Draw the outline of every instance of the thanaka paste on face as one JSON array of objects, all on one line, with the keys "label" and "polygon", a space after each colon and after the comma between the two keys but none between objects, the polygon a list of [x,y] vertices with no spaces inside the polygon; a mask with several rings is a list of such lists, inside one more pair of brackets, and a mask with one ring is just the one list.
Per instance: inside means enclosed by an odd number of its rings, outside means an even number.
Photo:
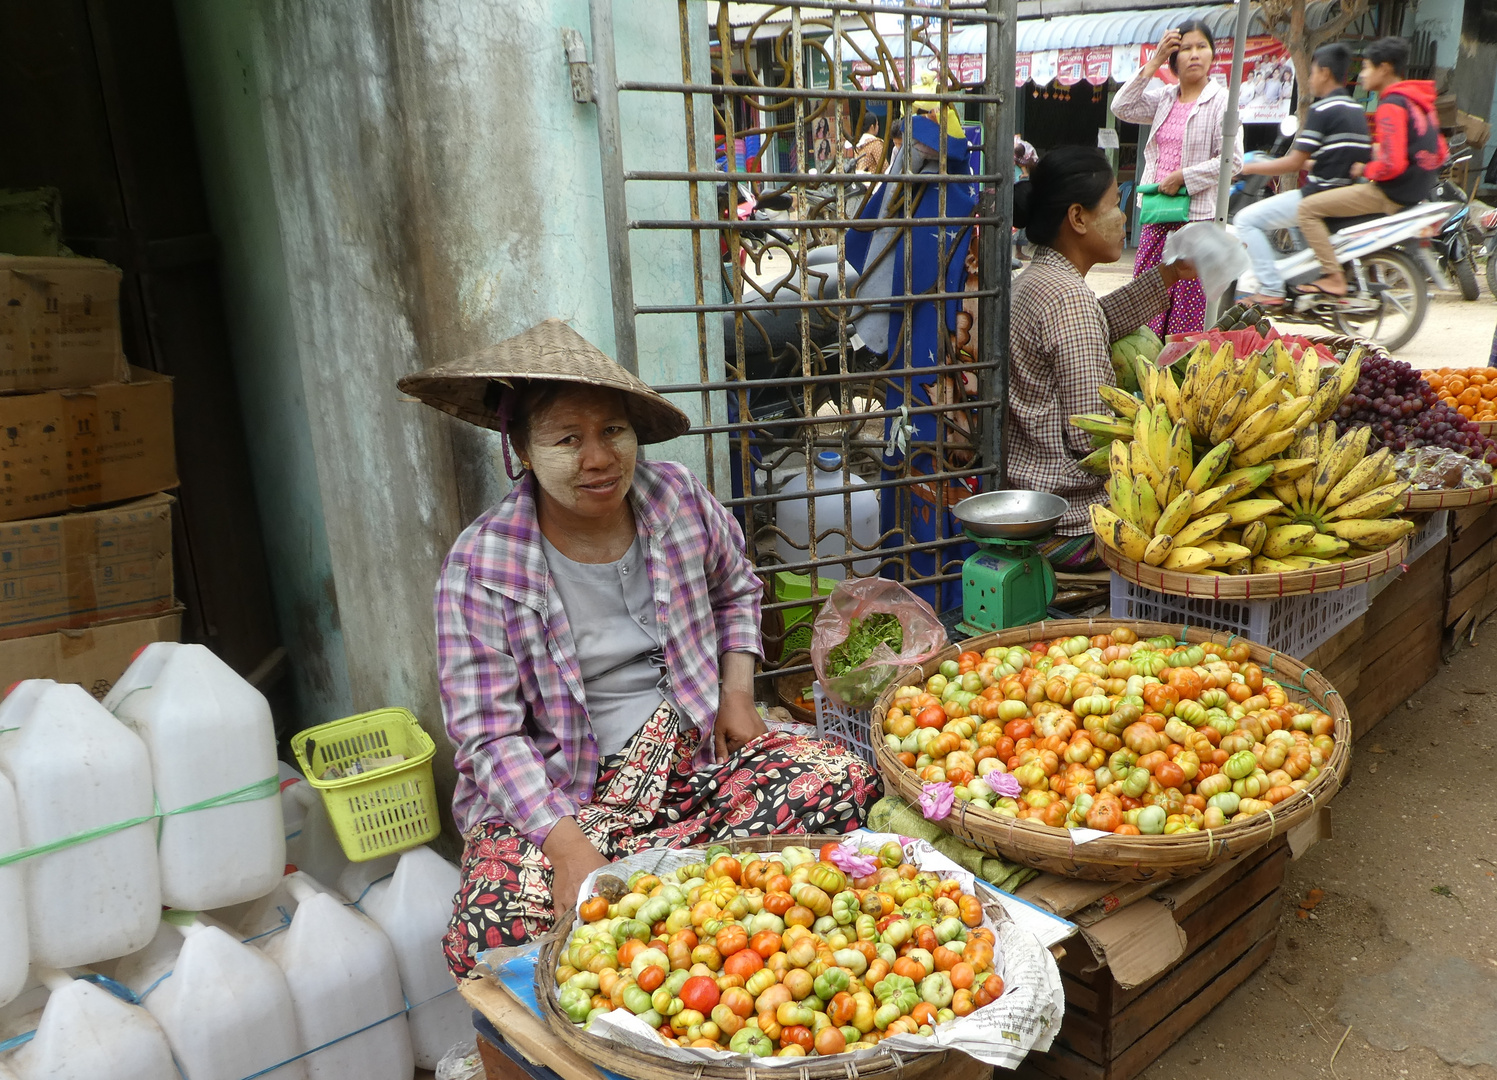
[{"label": "thanaka paste on face", "polygon": [[[605,405],[594,392],[582,401],[558,402],[532,419],[529,436],[529,463],[537,482],[549,497],[565,509],[576,511],[582,504],[582,495],[578,488],[583,481],[583,465],[584,445],[556,445],[557,441],[577,429],[575,425],[561,421],[557,413],[580,404],[596,417],[597,411],[614,408],[612,403]],[[621,481],[614,493],[620,502],[631,487],[637,457],[638,441],[632,425],[624,417],[622,430],[603,436],[615,458]]]}]

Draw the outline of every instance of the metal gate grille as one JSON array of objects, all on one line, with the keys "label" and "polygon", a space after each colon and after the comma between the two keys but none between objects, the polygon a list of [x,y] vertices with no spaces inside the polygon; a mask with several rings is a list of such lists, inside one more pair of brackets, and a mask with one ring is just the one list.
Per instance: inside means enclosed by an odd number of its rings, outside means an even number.
[{"label": "metal gate grille", "polygon": [[[751,557],[766,583],[767,667],[798,668],[817,599],[847,573],[902,579],[941,611],[952,606],[967,549],[947,509],[965,495],[997,486],[1002,474],[1001,404],[1006,400],[1007,293],[1012,120],[1006,107],[1013,61],[1015,2],[994,0],[944,6],[811,0],[769,5],[678,0],[680,81],[619,81],[611,72],[611,0],[593,0],[593,27],[620,360],[633,361],[634,320],[692,319],[698,346],[699,380],[657,389],[698,403],[703,420],[688,437],[700,439],[709,485],[743,525]],[[686,169],[624,171],[619,147],[608,145],[620,94],[651,95],[653,108],[685,110]],[[633,234],[684,230],[690,237],[697,284],[692,304],[637,304],[629,277],[627,230]],[[678,219],[632,219],[624,212],[626,185],[683,185],[690,214]],[[711,127],[716,160],[701,160],[704,127]],[[882,151],[860,138],[875,118]],[[903,147],[895,152],[890,128],[898,120]],[[705,12],[710,49],[699,41]]]}]

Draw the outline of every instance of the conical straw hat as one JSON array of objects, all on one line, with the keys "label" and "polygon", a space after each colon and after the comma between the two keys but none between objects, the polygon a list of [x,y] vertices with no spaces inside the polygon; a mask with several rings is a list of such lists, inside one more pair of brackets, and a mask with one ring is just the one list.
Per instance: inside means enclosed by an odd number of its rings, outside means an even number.
[{"label": "conical straw hat", "polygon": [[690,426],[689,416],[598,349],[560,319],[553,318],[475,354],[401,378],[398,388],[434,407],[476,425],[503,431],[499,409],[505,396],[523,389],[530,381],[561,381],[616,389],[627,394],[630,415],[640,444],[663,442],[684,435]]}]

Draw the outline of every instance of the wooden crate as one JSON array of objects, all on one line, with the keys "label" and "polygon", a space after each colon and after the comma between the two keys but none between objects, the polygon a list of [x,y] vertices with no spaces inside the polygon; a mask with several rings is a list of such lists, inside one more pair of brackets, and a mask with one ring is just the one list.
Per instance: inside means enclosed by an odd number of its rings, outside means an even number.
[{"label": "wooden crate", "polygon": [[1353,653],[1361,668],[1353,689],[1342,690],[1350,711],[1355,739],[1362,739],[1386,716],[1432,679],[1440,667],[1445,625],[1446,570],[1451,542],[1444,538],[1375,596],[1362,621],[1362,635]]},{"label": "wooden crate", "polygon": [[1470,629],[1497,611],[1497,507],[1482,506],[1452,512],[1448,556],[1448,584],[1444,620],[1450,641],[1457,640]]},{"label": "wooden crate", "polygon": [[1068,951],[1060,963],[1066,998],[1066,1012],[1059,1035],[1048,1054],[1030,1054],[1019,1071],[1019,1077],[1067,1080],[1131,1080],[1170,1047],[1271,956],[1275,945],[1283,879],[1290,852],[1283,839],[1244,858],[1241,865],[1172,913],[1186,936],[1185,954],[1172,966],[1144,985],[1124,990],[1107,967],[1087,971],[1096,961],[1084,944]]}]

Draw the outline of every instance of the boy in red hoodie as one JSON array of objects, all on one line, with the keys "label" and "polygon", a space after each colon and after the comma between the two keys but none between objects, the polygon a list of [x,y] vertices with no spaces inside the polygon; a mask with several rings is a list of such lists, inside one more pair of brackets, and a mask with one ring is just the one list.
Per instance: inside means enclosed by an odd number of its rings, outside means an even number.
[{"label": "boy in red hoodie", "polygon": [[1323,277],[1300,290],[1344,297],[1349,288],[1336,259],[1325,218],[1373,214],[1393,214],[1428,198],[1437,181],[1437,172],[1447,159],[1446,144],[1437,127],[1434,82],[1405,79],[1410,46],[1403,38],[1385,37],[1369,46],[1364,56],[1359,81],[1364,90],[1379,95],[1374,120],[1374,161],[1353,166],[1351,175],[1371,182],[1328,190],[1302,199],[1298,209],[1298,226],[1326,272]]}]

